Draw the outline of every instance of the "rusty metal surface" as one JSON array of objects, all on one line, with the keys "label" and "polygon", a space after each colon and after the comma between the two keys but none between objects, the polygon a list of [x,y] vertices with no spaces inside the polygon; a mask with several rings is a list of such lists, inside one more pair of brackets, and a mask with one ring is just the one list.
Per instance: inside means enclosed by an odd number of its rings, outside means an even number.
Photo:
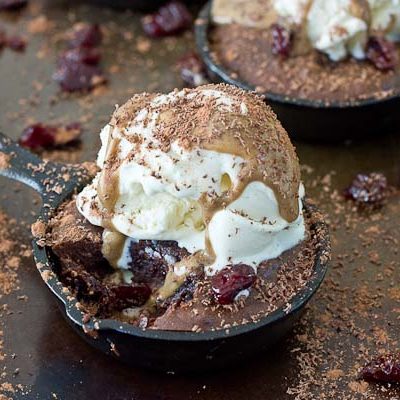
[{"label": "rusty metal surface", "polygon": [[[98,130],[107,122],[115,104],[120,104],[136,91],[167,91],[182,84],[173,66],[178,57],[194,46],[192,35],[186,34],[179,38],[152,42],[148,50],[142,40],[137,15],[108,10],[68,1],[32,1],[30,8],[15,16],[0,15],[0,25],[10,32],[26,33],[29,42],[25,53],[19,54],[6,50],[0,53],[0,130],[16,140],[24,127],[33,120],[46,122],[83,120],[85,129],[81,147],[73,156],[58,153],[51,158],[79,161],[95,159],[99,144]],[[58,311],[54,300],[43,284],[31,259],[19,267],[20,290],[1,300],[7,303],[11,313],[1,318],[6,358],[0,364],[8,382],[23,385],[22,393],[9,394],[16,399],[157,399],[257,399],[268,400],[293,399],[296,395],[287,393],[288,387],[298,387],[304,376],[304,363],[297,356],[302,344],[298,336],[293,335],[254,362],[247,362],[238,368],[202,376],[180,377],[160,374],[129,368],[89,347],[71,330]],[[370,227],[378,226],[379,231],[399,241],[399,195],[394,195],[384,209],[359,221],[358,212],[345,205],[337,206],[337,197],[331,195],[336,189],[340,193],[358,171],[383,171],[390,183],[398,187],[400,183],[400,134],[387,136],[384,132],[377,132],[376,137],[362,142],[330,146],[296,143],[301,162],[312,168],[306,168],[303,175],[308,192],[320,201],[322,209],[330,214],[333,227],[334,257],[328,279],[311,305],[305,320],[311,331],[318,329],[328,311],[335,322],[342,313],[350,318],[346,309],[364,294],[379,294],[380,304],[366,305],[367,314],[358,309],[359,315],[354,321],[356,331],[338,330],[334,323],[327,324],[328,336],[322,342],[322,351],[329,355],[342,354],[339,358],[329,357],[315,367],[315,374],[325,376],[325,371],[340,368],[347,375],[355,373],[357,356],[363,361],[362,352],[373,355],[377,350],[398,350],[400,297],[386,295],[400,282],[398,242],[378,238],[368,247],[362,246],[362,236]],[[103,64],[110,73],[110,84],[104,89],[88,95],[62,96],[52,78],[57,54],[63,46],[58,34],[79,20],[99,22],[107,32],[103,50]],[[17,239],[28,245],[30,240],[29,225],[39,207],[38,200],[30,190],[1,179],[1,209],[19,221],[22,233]],[[338,385],[336,396],[325,397],[326,382],[315,389],[315,398],[353,398],[400,399],[400,393],[395,387],[386,392],[371,386],[364,394],[354,379],[346,377]],[[33,35],[27,32],[29,21],[44,13],[56,26],[48,32]],[[378,265],[372,264],[366,254],[375,251],[381,256]],[[376,338],[375,332],[380,329],[388,335],[387,341]],[[357,222],[350,224],[344,213],[348,213]],[[384,273],[384,267],[394,265],[390,273]],[[27,295],[27,301],[18,300],[19,295]],[[362,254],[349,260],[348,254]],[[18,367],[19,373],[13,377],[13,373]]]}]

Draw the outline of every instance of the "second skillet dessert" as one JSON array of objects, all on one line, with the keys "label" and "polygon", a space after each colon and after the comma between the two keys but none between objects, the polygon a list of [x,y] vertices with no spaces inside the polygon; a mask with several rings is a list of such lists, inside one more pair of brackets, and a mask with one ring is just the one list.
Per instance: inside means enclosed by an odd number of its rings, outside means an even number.
[{"label": "second skillet dessert", "polygon": [[398,0],[263,0],[256,1],[236,0],[212,0],[211,16],[214,26],[211,34],[212,50],[217,62],[221,64],[236,78],[256,88],[257,91],[282,95],[292,98],[319,101],[327,104],[349,102],[372,98],[379,99],[390,97],[400,92],[400,4]]},{"label": "second skillet dessert", "polygon": [[226,85],[209,85],[190,90],[175,91],[165,95],[144,93],[135,96],[115,112],[110,122],[101,132],[102,145],[97,160],[99,171],[92,183],[59,211],[50,223],[49,243],[59,260],[59,276],[73,291],[92,314],[102,317],[112,317],[149,329],[196,331],[221,329],[258,320],[279,308],[290,308],[290,299],[302,290],[313,274],[319,248],[327,240],[317,227],[323,219],[315,208],[303,201],[304,189],[301,183],[298,159],[286,133],[270,108],[257,96]]}]

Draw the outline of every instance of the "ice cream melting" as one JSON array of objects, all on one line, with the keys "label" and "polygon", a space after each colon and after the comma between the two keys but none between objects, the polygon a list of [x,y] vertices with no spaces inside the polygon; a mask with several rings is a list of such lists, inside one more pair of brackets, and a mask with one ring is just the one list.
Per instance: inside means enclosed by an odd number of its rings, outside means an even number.
[{"label": "ice cream melting", "polygon": [[270,109],[255,95],[224,85],[210,85],[191,90],[175,91],[167,95],[137,95],[116,111],[110,123],[101,132],[102,145],[97,162],[101,170],[92,183],[77,196],[77,208],[91,223],[105,228],[103,236],[103,253],[115,268],[128,268],[130,242],[140,240],[173,240],[190,252],[191,256],[172,266],[164,286],[159,293],[161,297],[168,297],[193,269],[204,268],[205,272],[211,275],[228,265],[246,263],[256,269],[261,261],[275,258],[304,239],[305,233],[301,199],[304,193],[301,186],[298,159],[286,133]]},{"label": "ice cream melting", "polygon": [[[256,28],[269,29],[276,23],[295,33],[294,54],[300,54],[305,53],[313,48],[327,55],[332,61],[339,61],[350,55],[358,59],[364,59],[366,55],[366,49],[368,37],[375,34],[382,35],[392,41],[400,41],[400,0],[260,0],[256,1],[238,0],[214,0],[212,10],[213,19],[217,24],[234,23]],[[260,11],[256,14],[253,9],[258,6]]]}]

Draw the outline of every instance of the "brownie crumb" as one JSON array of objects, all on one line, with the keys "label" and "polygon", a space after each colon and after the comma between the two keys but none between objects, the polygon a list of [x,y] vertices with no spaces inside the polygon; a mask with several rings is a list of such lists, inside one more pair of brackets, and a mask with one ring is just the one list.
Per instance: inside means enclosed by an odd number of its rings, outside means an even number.
[{"label": "brownie crumb", "polygon": [[[4,336],[7,325],[6,317],[12,313],[6,301],[12,295],[20,289],[20,278],[18,274],[23,258],[31,257],[31,251],[16,238],[20,237],[19,227],[16,220],[7,216],[4,212],[0,211],[0,364],[10,357],[14,358],[15,355],[7,354],[4,342]],[[3,368],[0,377],[0,399],[12,399],[16,393],[22,392],[24,389],[22,385],[9,382],[6,381],[7,377],[15,377],[19,372],[19,367],[12,372],[8,372]],[[15,299],[27,302],[28,297],[20,293]]]},{"label": "brownie crumb", "polygon": [[17,257],[11,256],[17,247],[17,243],[13,238],[11,231],[15,225],[15,221],[10,219],[2,212],[0,212],[0,239],[1,237],[0,250],[0,299],[5,295],[9,294],[18,288],[19,282],[17,275],[17,271],[20,259]]},{"label": "brownie crumb", "polygon": [[31,227],[31,231],[34,238],[40,239],[46,236],[46,225],[43,221],[37,220]]},{"label": "brownie crumb", "polygon": [[0,151],[0,169],[5,169],[9,168],[10,155],[4,153]]}]

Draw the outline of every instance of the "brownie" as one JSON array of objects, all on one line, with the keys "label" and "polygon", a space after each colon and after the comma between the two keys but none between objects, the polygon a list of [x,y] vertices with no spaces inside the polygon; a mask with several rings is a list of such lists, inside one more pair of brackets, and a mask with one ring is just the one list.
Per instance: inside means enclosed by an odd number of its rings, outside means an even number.
[{"label": "brownie", "polygon": [[128,307],[143,305],[150,296],[151,290],[149,286],[141,283],[125,284],[120,273],[114,270],[103,256],[102,251],[102,228],[90,224],[79,212],[76,207],[74,198],[61,207],[54,218],[50,222],[48,229],[48,243],[57,259],[57,272],[64,284],[71,288],[79,300],[85,301],[92,313],[98,314],[109,315],[116,310],[121,310]]},{"label": "brownie", "polygon": [[[130,270],[133,274],[132,282],[125,282],[122,272],[114,270],[103,256],[102,251],[102,236],[103,228],[92,225],[80,214],[74,198],[61,207],[51,220],[48,229],[48,243],[57,259],[57,272],[63,282],[70,287],[80,300],[86,301],[89,306],[90,311],[98,315],[109,316],[126,308],[142,306],[149,298],[152,291],[157,289],[163,284],[166,273],[171,262],[177,262],[190,253],[179,247],[175,241],[159,241],[142,240],[132,244],[130,249],[131,255]],[[164,309],[167,302],[163,302],[159,309]]]},{"label": "brownie", "polygon": [[167,271],[177,262],[189,255],[186,249],[181,248],[173,241],[141,240],[132,244],[130,250],[131,254],[130,271],[133,275],[131,282],[126,282],[121,271],[113,269],[102,256],[102,228],[93,226],[80,215],[76,208],[74,198],[61,208],[50,222],[48,232],[48,242],[58,260],[57,272],[62,282],[71,289],[90,314],[102,318],[113,318],[128,322],[143,328],[169,330],[194,331],[225,329],[235,325],[255,321],[281,307],[290,310],[289,300],[306,285],[314,271],[318,248],[326,239],[326,230],[321,228],[322,216],[309,205],[305,208],[305,218],[307,230],[307,238],[297,246],[285,252],[278,258],[260,263],[251,289],[246,296],[239,297],[234,303],[226,305],[219,304],[213,293],[213,279],[200,272],[190,274],[173,295],[161,302],[155,298],[156,291],[163,284]]},{"label": "brownie", "polygon": [[93,271],[98,272],[109,265],[104,258],[102,252],[102,228],[92,225],[81,215],[76,207],[74,199],[63,205],[49,224],[49,231],[51,232],[49,244],[55,254],[62,262],[65,267],[80,270],[83,266],[88,272]]},{"label": "brownie", "polygon": [[[360,100],[370,98],[380,99],[400,93],[400,66],[398,62],[396,69],[391,71],[380,71],[369,61],[358,61],[352,58],[339,62],[331,62],[328,57],[316,51],[303,55],[283,57],[272,54],[271,34],[269,30],[256,29],[236,24],[228,24],[213,27],[210,36],[212,52],[216,62],[223,65],[230,72],[232,76],[253,86],[260,92],[268,92],[297,98],[322,101],[326,103]],[[400,46],[397,46],[398,56],[400,61]]]},{"label": "brownie", "polygon": [[132,281],[140,283],[146,283],[155,288],[160,287],[164,281],[169,265],[180,261],[189,254],[186,249],[179,247],[175,241],[140,240],[136,243],[132,243],[130,248],[131,258],[129,265],[133,275]]}]

